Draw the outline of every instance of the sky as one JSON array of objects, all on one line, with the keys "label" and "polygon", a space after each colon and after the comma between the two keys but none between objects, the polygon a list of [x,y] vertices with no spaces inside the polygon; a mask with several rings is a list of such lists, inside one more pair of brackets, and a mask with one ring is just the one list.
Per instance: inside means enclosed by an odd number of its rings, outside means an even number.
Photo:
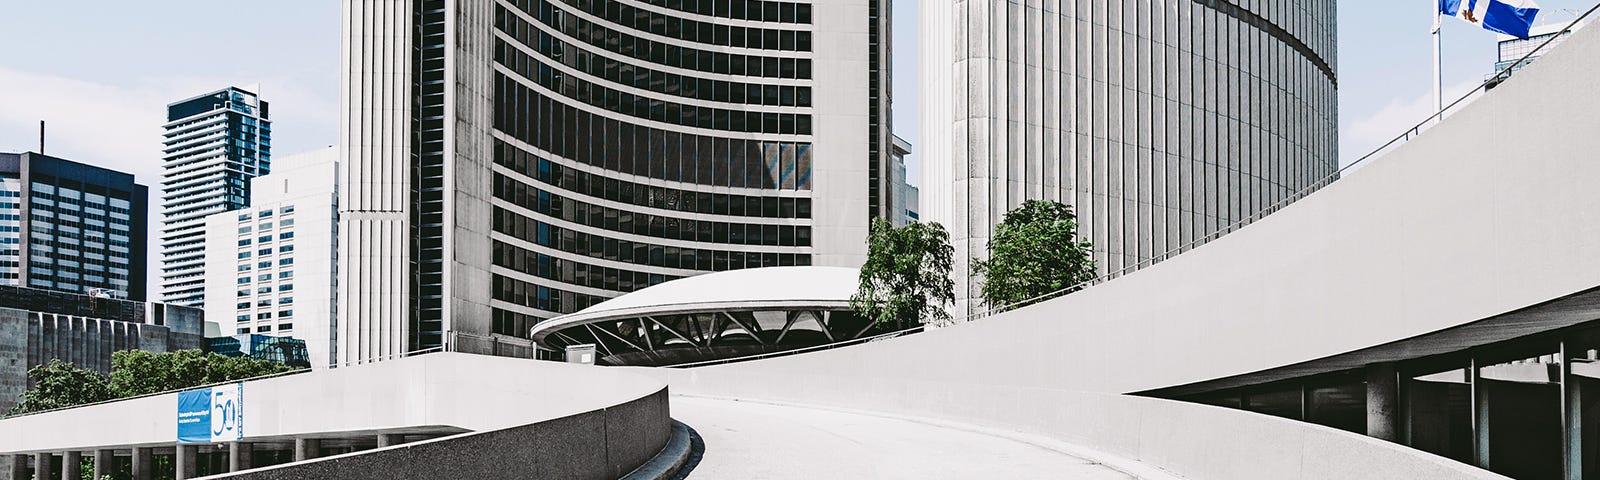
[{"label": "sky", "polygon": [[[160,126],[168,103],[232,85],[254,88],[272,105],[274,154],[277,158],[334,144],[337,140],[340,22],[338,0],[165,0],[146,2],[103,0],[0,0],[0,18],[6,19],[6,41],[0,43],[0,152],[37,151],[38,121],[47,121],[46,151],[51,155],[133,173],[157,195],[160,170]],[[1340,151],[1345,162],[1362,155],[1431,115],[1432,0],[1339,0],[1338,52]],[[919,142],[919,2],[948,0],[893,0],[894,130],[914,146]],[[1489,74],[1496,55],[1494,34],[1447,18],[1444,31],[1444,82],[1447,96],[1458,96],[1476,86]],[[1595,4],[1582,0],[1541,0],[1540,23],[1568,22]],[[919,169],[914,153],[908,162],[908,177],[915,183]]]}]

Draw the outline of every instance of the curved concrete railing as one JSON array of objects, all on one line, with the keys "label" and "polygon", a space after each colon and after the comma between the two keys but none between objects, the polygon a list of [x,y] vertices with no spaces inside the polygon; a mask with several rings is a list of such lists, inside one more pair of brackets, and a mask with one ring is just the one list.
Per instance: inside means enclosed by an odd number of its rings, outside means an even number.
[{"label": "curved concrete railing", "polygon": [[1331,356],[1460,326],[1600,287],[1600,161],[1600,92],[1591,85],[1600,75],[1600,28],[1580,31],[1512,79],[1387,156],[1271,216],[1188,253],[1091,289],[978,321],[889,340],[802,355],[689,369],[653,371],[669,380],[674,393],[805,403],[948,419],[1045,435],[1121,455],[1194,478],[1490,478],[1494,475],[1415,450],[1317,426],[1210,407],[1121,395],[1237,375]]},{"label": "curved concrete railing", "polygon": [[556,419],[491,431],[467,433],[419,442],[209,477],[248,480],[264,480],[318,478],[365,479],[513,478],[618,479],[649,461],[666,446],[672,428],[668,413],[667,391],[664,387],[654,393],[620,404]]}]

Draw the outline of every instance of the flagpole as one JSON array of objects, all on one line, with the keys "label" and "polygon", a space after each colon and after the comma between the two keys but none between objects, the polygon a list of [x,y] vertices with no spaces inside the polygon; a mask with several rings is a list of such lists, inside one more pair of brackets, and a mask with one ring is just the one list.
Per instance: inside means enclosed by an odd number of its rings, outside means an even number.
[{"label": "flagpole", "polygon": [[1433,50],[1433,89],[1436,108],[1436,113],[1441,114],[1443,110],[1442,79],[1442,53],[1441,40],[1442,14],[1437,4],[1435,2],[1433,10],[1434,19],[1432,28]]},{"label": "flagpole", "polygon": [[1438,5],[1434,5],[1434,111],[1441,115],[1445,110],[1445,74],[1442,73],[1446,66],[1443,63],[1443,49],[1438,40],[1438,31],[1443,18],[1442,14],[1438,9]]}]

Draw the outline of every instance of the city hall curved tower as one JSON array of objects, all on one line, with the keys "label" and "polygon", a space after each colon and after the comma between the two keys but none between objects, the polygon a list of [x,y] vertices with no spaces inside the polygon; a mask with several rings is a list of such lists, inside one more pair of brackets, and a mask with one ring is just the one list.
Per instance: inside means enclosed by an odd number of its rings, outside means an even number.
[{"label": "city hall curved tower", "polygon": [[767,266],[861,264],[869,220],[894,211],[888,189],[888,0],[765,1],[597,0],[361,0],[345,2],[342,168],[337,358],[354,362],[448,343],[461,335],[526,337],[534,324],[647,286],[708,272]]},{"label": "city hall curved tower", "polygon": [[957,318],[985,310],[976,298],[981,283],[968,275],[971,259],[987,257],[987,242],[1006,211],[1030,199],[1047,199],[1076,206],[1080,236],[1093,242],[1100,274],[1126,268],[1204,238],[1288,198],[1337,171],[1335,1],[1165,0],[1161,1],[955,0],[921,3],[923,45],[922,218],[946,224],[956,248]]}]

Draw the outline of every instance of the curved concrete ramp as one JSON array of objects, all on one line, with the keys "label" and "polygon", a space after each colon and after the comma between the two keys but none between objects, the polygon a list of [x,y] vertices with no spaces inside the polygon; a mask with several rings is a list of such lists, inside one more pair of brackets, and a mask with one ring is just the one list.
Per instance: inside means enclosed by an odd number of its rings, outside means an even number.
[{"label": "curved concrete ramp", "polygon": [[[1079,293],[968,324],[886,341],[796,356],[684,370],[659,370],[676,393],[830,406],[939,418],[1043,435],[1117,454],[1197,479],[1408,478],[1497,478],[1494,474],[1405,447],[1313,425],[1213,407],[1123,395],[1291,365],[1467,325],[1600,287],[1600,93],[1600,28],[1581,31],[1509,80],[1429,131],[1333,185],[1248,227],[1169,261]],[[1600,318],[1600,301],[1471,330],[1480,335],[1558,328]]]},{"label": "curved concrete ramp", "polygon": [[671,399],[675,419],[694,426],[705,442],[704,456],[688,477],[699,480],[862,478],[899,479],[1049,478],[1076,480],[1132,480],[1136,477],[1073,454],[1044,446],[975,431],[879,416],[799,406],[682,396]]}]

